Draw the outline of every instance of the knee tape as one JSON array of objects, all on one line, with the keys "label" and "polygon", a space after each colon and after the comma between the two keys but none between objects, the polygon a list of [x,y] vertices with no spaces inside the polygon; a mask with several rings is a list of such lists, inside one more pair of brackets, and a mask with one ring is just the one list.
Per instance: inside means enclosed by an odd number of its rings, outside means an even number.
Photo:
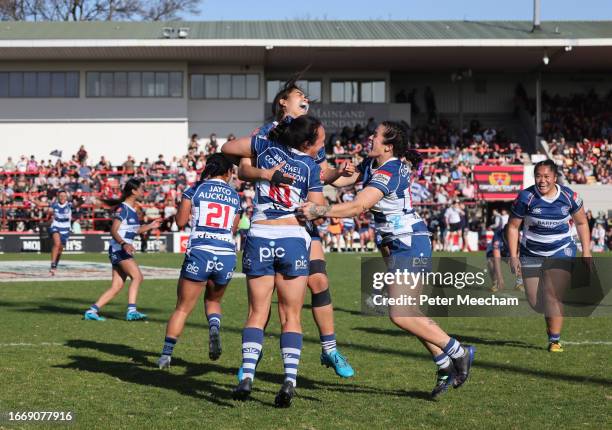
[{"label": "knee tape", "polygon": [[321,273],[327,275],[326,268],[326,261],[321,259],[316,259],[318,260],[311,260],[310,262],[309,271],[309,275],[313,275],[319,273]]},{"label": "knee tape", "polygon": [[312,306],[313,308],[326,306],[332,303],[329,288],[319,293],[313,293],[312,296]]}]

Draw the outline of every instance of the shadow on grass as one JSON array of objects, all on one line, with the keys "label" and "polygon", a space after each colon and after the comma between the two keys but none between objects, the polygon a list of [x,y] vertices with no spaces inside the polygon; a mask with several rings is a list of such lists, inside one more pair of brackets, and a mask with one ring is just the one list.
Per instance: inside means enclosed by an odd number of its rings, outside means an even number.
[{"label": "shadow on grass", "polygon": [[[503,346],[516,347],[521,348],[541,350],[541,348],[529,343],[517,340],[486,339],[481,337],[467,336],[449,333],[449,336],[453,337],[464,343],[480,345]],[[388,328],[390,329],[374,327],[357,327],[352,330],[362,331],[369,334],[399,337],[407,336],[408,334],[404,331],[400,329]]]},{"label": "shadow on grass", "polygon": [[[172,365],[185,368],[185,372],[181,375],[158,370],[154,361],[158,355],[152,352],[136,349],[126,345],[83,340],[68,340],[66,346],[77,349],[90,349],[123,358],[129,359],[133,363],[125,362],[108,361],[85,356],[69,356],[74,361],[67,365],[55,367],[82,370],[97,373],[104,373],[128,382],[175,390],[181,394],[203,399],[226,406],[234,406],[224,401],[231,399],[232,386],[228,384],[217,384],[210,381],[203,381],[194,378],[212,373],[227,375],[233,379],[237,369],[221,366],[211,363],[191,363],[173,356]],[[325,390],[349,394],[353,393],[362,394],[384,395],[396,397],[408,396],[420,399],[428,398],[429,394],[425,392],[408,392],[401,390],[388,390],[351,383],[319,381],[307,377],[299,376],[298,390]],[[283,374],[258,371],[255,378],[276,385],[281,385],[284,379]],[[321,402],[318,398],[306,395],[301,391],[299,397],[310,401]],[[258,392],[276,394],[271,390],[261,390],[254,386],[254,393]],[[252,398],[250,399],[266,405],[273,404]],[[206,395],[200,391],[210,390]]]}]

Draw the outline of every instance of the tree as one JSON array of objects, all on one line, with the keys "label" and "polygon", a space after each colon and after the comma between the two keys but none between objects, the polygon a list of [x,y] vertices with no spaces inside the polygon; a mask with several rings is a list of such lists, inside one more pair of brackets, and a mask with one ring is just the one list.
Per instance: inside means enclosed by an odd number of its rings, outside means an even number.
[{"label": "tree", "polygon": [[140,21],[165,21],[179,19],[183,13],[195,14],[199,12],[198,6],[201,0],[0,0],[0,21]]}]

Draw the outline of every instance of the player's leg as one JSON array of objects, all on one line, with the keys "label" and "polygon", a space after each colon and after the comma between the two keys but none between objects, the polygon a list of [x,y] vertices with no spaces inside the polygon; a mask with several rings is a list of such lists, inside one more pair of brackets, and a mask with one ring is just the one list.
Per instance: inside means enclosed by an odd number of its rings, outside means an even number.
[{"label": "player's leg", "polygon": [[179,338],[182,333],[187,319],[196,305],[204,287],[204,282],[191,280],[181,277],[178,282],[177,291],[177,301],[175,309],[170,318],[167,325],[162,353],[158,361],[158,365],[160,369],[167,368],[170,366],[171,358],[175,346]]},{"label": "player's leg", "polygon": [[336,374],[342,377],[350,377],[354,375],[354,371],[346,359],[337,349],[334,321],[334,313],[331,295],[329,288],[329,279],[327,275],[325,258],[321,242],[314,239],[311,243],[310,254],[310,264],[308,280],[308,287],[311,292],[311,304],[313,317],[318,328],[321,344],[321,364],[329,367],[333,367]]},{"label": "player's leg", "polygon": [[222,312],[221,302],[227,286],[231,280],[236,266],[236,254],[224,255],[213,255],[210,253],[206,253],[208,259],[206,269],[211,268],[210,278],[206,286],[204,301],[206,315],[209,326],[209,359],[216,360],[220,357],[222,352],[220,332],[221,328]]},{"label": "player's leg", "polygon": [[62,245],[61,242],[61,235],[59,231],[51,231],[52,244],[51,255],[50,276],[54,276],[56,272],[57,266],[61,252]]},{"label": "player's leg", "polygon": [[205,297],[204,296],[205,311],[209,327],[209,358],[212,360],[216,360],[221,356],[222,352],[220,333],[222,314],[221,302],[228,284],[219,285],[212,281],[209,281],[206,286]]},{"label": "player's leg", "polygon": [[133,321],[142,320],[146,319],[147,315],[138,311],[136,303],[140,286],[144,279],[141,271],[136,261],[132,258],[120,261],[119,265],[122,269],[131,279],[128,289],[128,307],[126,313],[126,321]]},{"label": "player's leg", "polygon": [[[247,275],[248,307],[248,316],[242,334],[242,363],[239,372],[239,376],[240,382],[233,392],[234,399],[241,400],[245,400],[250,395],[257,365],[261,356],[264,338],[264,328],[267,322],[270,311],[270,306],[274,289],[274,275],[251,276]],[[247,248],[249,245],[249,238],[247,238]]]},{"label": "player's leg", "polygon": [[549,341],[548,351],[553,352],[564,352],[560,340],[564,320],[563,311],[563,300],[565,293],[570,286],[571,280],[571,272],[562,268],[550,268],[543,271],[543,294],[545,319],[547,327],[548,343]]},{"label": "player's leg", "polygon": [[289,407],[294,396],[297,383],[297,373],[301,354],[303,339],[301,320],[301,313],[307,281],[307,276],[288,276],[277,273],[275,279],[275,284],[277,289],[279,313],[281,328],[280,346],[284,367],[284,382],[275,399],[275,406],[280,407]]},{"label": "player's leg", "polygon": [[120,292],[124,285],[127,275],[118,265],[112,265],[112,274],[111,287],[103,293],[95,303],[85,312],[84,319],[88,320],[105,321],[104,317],[99,316],[99,310],[109,302]]}]

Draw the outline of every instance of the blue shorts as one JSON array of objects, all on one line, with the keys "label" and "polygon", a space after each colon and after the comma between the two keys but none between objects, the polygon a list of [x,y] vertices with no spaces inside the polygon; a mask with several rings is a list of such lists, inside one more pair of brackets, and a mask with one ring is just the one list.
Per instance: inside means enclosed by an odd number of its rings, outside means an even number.
[{"label": "blue shorts", "polygon": [[112,265],[114,266],[118,265],[121,261],[123,261],[135,258],[124,250],[122,249],[115,251],[114,252],[111,246],[109,249],[109,258],[111,262]]},{"label": "blue shorts", "polygon": [[299,226],[289,226],[253,224],[247,236],[243,257],[243,272],[249,276],[273,275],[279,273],[288,276],[308,276],[310,267],[310,246],[311,240],[310,236],[304,228]]},{"label": "blue shorts", "polygon": [[203,282],[210,279],[218,286],[227,285],[232,278],[236,265],[236,254],[226,255],[216,255],[211,252],[199,249],[191,249],[186,252],[180,276],[195,282]]},{"label": "blue shorts", "polygon": [[383,246],[388,248],[390,255],[386,258],[387,268],[389,271],[402,270],[407,270],[411,272],[417,272],[421,271],[428,272],[432,270],[432,248],[430,239],[428,235],[408,235],[386,242]]},{"label": "blue shorts", "polygon": [[577,247],[575,243],[572,243],[568,246],[558,251],[554,254],[550,256],[539,256],[529,252],[528,250],[521,246],[520,251],[520,259],[522,272],[524,277],[538,277],[541,270],[552,269],[560,269],[572,272],[573,268],[573,262],[576,256],[577,251]]},{"label": "blue shorts", "polygon": [[49,227],[48,232],[51,238],[54,233],[58,233],[60,236],[60,240],[62,245],[66,245],[67,242],[70,236],[70,230],[61,229],[57,227]]}]

